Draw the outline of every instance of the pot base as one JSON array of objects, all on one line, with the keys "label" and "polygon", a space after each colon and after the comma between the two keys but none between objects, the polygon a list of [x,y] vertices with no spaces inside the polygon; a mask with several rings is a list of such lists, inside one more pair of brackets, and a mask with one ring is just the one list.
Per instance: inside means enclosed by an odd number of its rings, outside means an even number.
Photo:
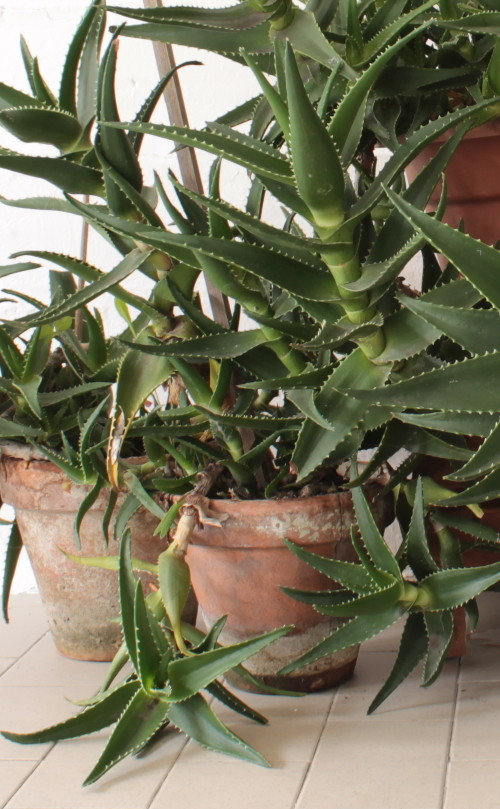
[{"label": "pot base", "polygon": [[[311,693],[332,688],[346,681],[353,675],[357,658],[357,651],[355,656],[349,661],[335,668],[330,668],[320,672],[307,674],[287,675],[266,675],[259,677],[265,685],[273,688],[299,692]],[[243,691],[255,693],[267,693],[265,689],[259,688],[235,672],[230,672],[224,678],[229,685]]]}]

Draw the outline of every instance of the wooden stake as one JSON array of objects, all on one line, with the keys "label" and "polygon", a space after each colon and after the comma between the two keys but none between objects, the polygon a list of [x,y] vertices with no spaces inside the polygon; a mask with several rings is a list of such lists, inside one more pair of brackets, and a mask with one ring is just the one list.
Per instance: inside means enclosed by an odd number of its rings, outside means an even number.
[{"label": "wooden stake", "polygon": [[[171,125],[185,127],[189,126],[183,95],[178,73],[176,72],[163,91],[163,95]],[[192,147],[185,147],[176,152],[183,184],[188,188],[198,193],[203,193],[203,186],[195,151]],[[227,299],[212,283],[209,279],[205,278],[209,301],[214,320],[225,327],[229,326],[230,311]],[[162,77],[176,66],[172,45],[154,41],[153,45],[158,71]],[[162,7],[162,0],[144,0],[144,8],[157,8]]]}]

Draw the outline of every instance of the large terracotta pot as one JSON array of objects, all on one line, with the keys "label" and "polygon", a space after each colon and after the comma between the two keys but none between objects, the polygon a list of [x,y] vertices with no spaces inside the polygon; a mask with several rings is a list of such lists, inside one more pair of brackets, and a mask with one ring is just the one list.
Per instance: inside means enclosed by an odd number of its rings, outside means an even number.
[{"label": "large terracotta pot", "polygon": [[[0,494],[3,501],[14,507],[23,543],[27,550],[45,607],[53,639],[59,651],[72,658],[101,661],[111,660],[121,643],[120,625],[116,621],[120,613],[116,572],[82,566],[65,557],[61,551],[83,556],[118,555],[118,542],[111,539],[107,547],[102,532],[102,521],[107,504],[107,493],[102,493],[84,518],[81,530],[82,546],[80,551],[76,550],[73,538],[73,525],[78,509],[89,488],[73,484],[58,467],[43,458],[41,454],[27,447],[6,442],[0,448]],[[159,520],[141,509],[130,521],[133,556],[154,563],[165,546],[165,541],[152,534]],[[153,583],[153,576],[141,573],[146,592]],[[118,505],[123,502],[121,494]]]},{"label": "large terracotta pot", "polygon": [[[355,520],[351,497],[347,492],[305,498],[249,501],[212,500],[209,507],[221,517],[221,527],[209,525],[197,530],[189,546],[187,557],[194,590],[199,604],[198,623],[205,630],[221,615],[229,615],[221,636],[221,644],[231,644],[286,624],[293,624],[296,629],[253,657],[245,664],[251,673],[273,686],[312,691],[330,687],[348,678],[354,669],[359,648],[352,647],[319,660],[287,677],[276,675],[280,669],[328,636],[340,624],[339,620],[319,614],[310,606],[292,599],[280,589],[281,585],[307,590],[332,589],[332,582],[300,560],[285,547],[282,539],[286,537],[318,554],[346,561],[358,561],[350,541],[350,529]],[[246,682],[232,674],[231,683],[247,688]]]},{"label": "large terracotta pot", "polygon": [[[500,237],[500,121],[494,121],[471,130],[460,143],[449,162],[445,172],[447,184],[447,203],[443,221],[456,228],[463,218],[466,231],[472,236],[488,244],[495,244]],[[436,153],[449,135],[444,134],[422,150],[416,159],[406,169],[408,181],[413,181]],[[427,210],[432,211],[436,209],[441,189],[441,182],[432,194]]]}]

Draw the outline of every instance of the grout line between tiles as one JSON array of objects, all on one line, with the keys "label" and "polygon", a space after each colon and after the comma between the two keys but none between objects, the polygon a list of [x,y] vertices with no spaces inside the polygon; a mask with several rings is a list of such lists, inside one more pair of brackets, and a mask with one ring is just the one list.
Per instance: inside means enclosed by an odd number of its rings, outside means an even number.
[{"label": "grout line between tiles", "polygon": [[461,679],[461,671],[462,659],[460,658],[458,662],[458,667],[455,687],[453,712],[450,725],[450,730],[448,740],[448,746],[445,773],[444,773],[440,807],[440,809],[445,809],[449,784],[452,744],[453,746],[454,741],[458,708],[459,690]]},{"label": "grout line between tiles", "polygon": [[325,712],[319,733],[310,760],[307,764],[302,778],[298,787],[292,804],[291,805],[291,809],[296,809],[297,805],[302,793],[310,771],[313,762],[327,724],[328,719],[331,714],[338,696],[340,688],[336,688],[333,694],[327,709]]},{"label": "grout line between tiles", "polygon": [[29,652],[50,632],[47,628],[34,642],[19,655],[19,657],[14,658],[12,663],[4,670],[0,676],[0,688],[2,684],[1,681],[4,675],[16,664]]},{"label": "grout line between tiles", "polygon": [[13,791],[1,805],[0,809],[6,809],[6,808],[10,802],[21,788],[31,777],[48,755],[51,751],[56,745],[54,742],[45,753],[39,760],[35,761],[32,769],[24,776],[20,782]]},{"label": "grout line between tiles", "polygon": [[184,751],[189,741],[187,736],[176,757],[167,771],[164,777],[153,792],[150,799],[146,805],[146,809],[150,809],[150,807],[165,783],[172,772],[179,759]]}]

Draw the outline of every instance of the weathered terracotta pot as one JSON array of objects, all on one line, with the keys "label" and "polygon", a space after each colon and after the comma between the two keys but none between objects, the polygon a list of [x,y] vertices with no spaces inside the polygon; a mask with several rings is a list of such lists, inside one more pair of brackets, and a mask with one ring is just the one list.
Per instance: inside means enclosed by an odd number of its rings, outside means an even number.
[{"label": "weathered terracotta pot", "polygon": [[[296,558],[284,545],[282,538],[286,537],[318,554],[347,561],[358,561],[350,541],[350,529],[355,520],[351,497],[348,492],[290,500],[268,500],[250,501],[212,500],[209,507],[221,517],[221,527],[207,525],[195,533],[186,557],[190,567],[193,587],[198,601],[198,623],[204,630],[222,615],[229,615],[221,636],[221,644],[231,644],[286,624],[294,624],[294,630],[251,658],[245,665],[251,673],[262,678],[269,685],[301,690],[315,691],[332,686],[350,677],[354,669],[359,647],[353,647],[326,657],[286,677],[276,675],[280,669],[328,636],[339,624],[340,620],[321,615],[308,605],[294,600],[280,589],[281,585],[307,590],[332,589],[332,581]],[[231,683],[248,689],[247,682],[232,674]]]},{"label": "weathered terracotta pot", "polygon": [[[466,233],[488,244],[495,244],[500,237],[500,184],[498,180],[500,173],[500,121],[493,121],[470,131],[460,143],[449,162],[445,172],[447,184],[447,203],[443,221],[456,228],[463,218]],[[445,134],[438,138],[422,150],[416,159],[406,169],[408,181],[413,181],[436,153],[449,135]],[[427,210],[432,211],[436,210],[441,190],[440,182],[432,194]]]},{"label": "weathered terracotta pot", "polygon": [[[5,442],[0,448],[0,494],[3,501],[14,507],[23,543],[27,550],[47,613],[50,629],[58,650],[66,656],[79,659],[101,661],[111,660],[121,643],[120,625],[116,621],[120,614],[116,572],[82,566],[65,557],[61,550],[75,555],[86,556],[118,555],[118,542],[111,539],[107,547],[102,532],[102,520],[107,504],[107,494],[102,492],[84,519],[81,528],[82,548],[77,551],[73,540],[73,525],[78,508],[88,491],[88,487],[73,484],[58,467],[30,448]],[[158,520],[145,510],[141,510],[130,520],[133,556],[154,564],[166,542],[153,534]],[[154,582],[152,574],[140,573],[146,592]]]}]

